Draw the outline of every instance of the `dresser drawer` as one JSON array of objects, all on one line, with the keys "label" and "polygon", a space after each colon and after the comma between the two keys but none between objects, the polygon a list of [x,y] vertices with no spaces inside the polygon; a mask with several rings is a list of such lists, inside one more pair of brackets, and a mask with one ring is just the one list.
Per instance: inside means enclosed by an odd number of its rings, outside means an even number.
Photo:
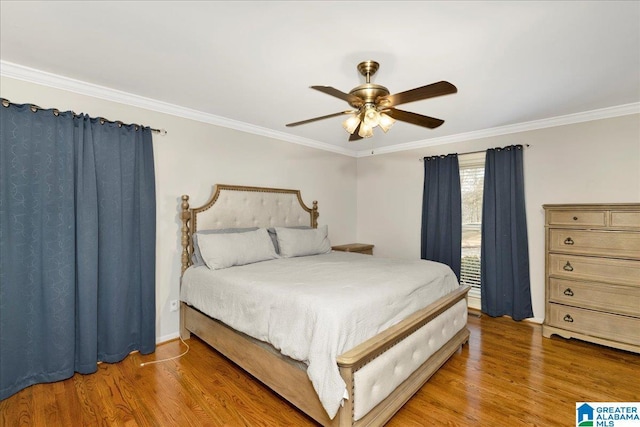
[{"label": "dresser drawer", "polygon": [[549,278],[549,293],[548,297],[549,301],[562,304],[633,316],[640,317],[640,287],[621,285],[616,285],[592,282],[580,281],[573,281],[554,278]]},{"label": "dresser drawer", "polygon": [[640,261],[599,258],[584,256],[578,256],[558,254],[548,254],[548,265],[549,275],[554,277],[567,279],[630,285],[631,286],[640,286]]},{"label": "dresser drawer", "polygon": [[610,226],[615,227],[636,228],[640,228],[640,211],[611,211],[611,215]]},{"label": "dresser drawer", "polygon": [[604,210],[593,211],[571,210],[548,210],[547,223],[550,225],[565,225],[588,226],[606,226],[606,211]]},{"label": "dresser drawer", "polygon": [[560,252],[580,254],[627,258],[640,259],[640,232],[611,231],[558,229],[549,229],[549,250],[552,252]]},{"label": "dresser drawer", "polygon": [[588,335],[640,346],[640,318],[606,313],[551,303],[549,303],[548,310],[549,318],[546,323],[552,326]]}]

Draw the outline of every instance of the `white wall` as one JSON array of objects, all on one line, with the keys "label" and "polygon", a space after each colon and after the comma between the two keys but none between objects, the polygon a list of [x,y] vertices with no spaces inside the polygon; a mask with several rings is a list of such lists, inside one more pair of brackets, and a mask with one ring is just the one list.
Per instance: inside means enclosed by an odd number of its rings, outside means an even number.
[{"label": "white wall", "polygon": [[173,116],[74,93],[3,77],[0,81],[1,96],[15,103],[33,103],[45,108],[57,108],[62,111],[71,110],[127,123],[137,123],[167,130],[167,136],[154,135],[157,208],[157,266],[156,270],[157,326],[156,334],[159,341],[177,337],[179,324],[178,313],[169,311],[169,301],[179,299],[180,256],[181,252],[180,240],[179,203],[181,194],[189,194],[193,206],[198,206],[207,200],[215,183],[300,189],[303,199],[309,207],[314,199],[319,201],[319,224],[328,224],[331,242],[337,244],[356,241],[356,159],[345,156]]},{"label": "white wall", "polygon": [[424,172],[419,158],[430,155],[468,152],[515,144],[530,144],[524,153],[525,191],[529,244],[531,281],[534,316],[540,322],[544,317],[544,212],[542,205],[554,203],[589,203],[640,202],[640,114],[626,116],[456,143],[395,153],[359,158],[357,164],[358,172],[357,237],[359,242],[376,244],[374,252],[377,256],[420,258],[420,238],[422,191]]}]

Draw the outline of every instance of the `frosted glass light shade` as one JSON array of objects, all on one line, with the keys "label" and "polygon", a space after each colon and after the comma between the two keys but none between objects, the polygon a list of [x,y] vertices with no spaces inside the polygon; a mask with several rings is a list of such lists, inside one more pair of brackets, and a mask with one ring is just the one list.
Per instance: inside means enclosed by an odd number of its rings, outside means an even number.
[{"label": "frosted glass light shade", "polygon": [[396,120],[386,114],[382,113],[380,113],[379,125],[382,130],[386,133],[391,127],[395,122]]},{"label": "frosted glass light shade", "polygon": [[370,126],[363,121],[360,126],[359,130],[358,135],[363,138],[368,138],[373,136],[373,127]]},{"label": "frosted glass light shade", "polygon": [[359,116],[354,114],[355,115],[352,115],[343,122],[343,126],[346,131],[350,134],[353,134],[355,130],[360,122],[360,120]]},{"label": "frosted glass light shade", "polygon": [[368,105],[365,110],[363,122],[372,128],[378,125],[379,123],[380,118],[380,114],[374,106],[370,106]]}]

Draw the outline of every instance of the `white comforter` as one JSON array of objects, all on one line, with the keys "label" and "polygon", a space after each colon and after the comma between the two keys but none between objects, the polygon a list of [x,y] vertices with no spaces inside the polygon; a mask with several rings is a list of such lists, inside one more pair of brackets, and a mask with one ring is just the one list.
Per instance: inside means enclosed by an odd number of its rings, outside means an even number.
[{"label": "white comforter", "polygon": [[268,342],[287,356],[308,364],[307,372],[328,415],[333,419],[347,390],[336,363],[337,356],[389,327],[458,287],[455,275],[448,266],[430,261],[388,259],[343,252],[332,252],[327,254],[294,258],[283,258],[219,270],[210,270],[206,267],[191,267],[184,273],[181,291],[181,299],[199,310],[256,339]]}]

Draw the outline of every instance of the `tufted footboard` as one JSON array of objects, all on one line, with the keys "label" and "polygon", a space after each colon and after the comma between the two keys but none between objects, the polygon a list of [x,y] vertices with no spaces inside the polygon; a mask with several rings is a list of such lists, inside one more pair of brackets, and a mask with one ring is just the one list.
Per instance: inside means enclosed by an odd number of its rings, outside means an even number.
[{"label": "tufted footboard", "polygon": [[359,426],[384,424],[468,339],[466,294],[470,288],[465,286],[438,301],[433,305],[422,310],[406,320],[339,357],[338,362],[343,377],[350,387],[349,396],[342,411],[340,425]]}]

